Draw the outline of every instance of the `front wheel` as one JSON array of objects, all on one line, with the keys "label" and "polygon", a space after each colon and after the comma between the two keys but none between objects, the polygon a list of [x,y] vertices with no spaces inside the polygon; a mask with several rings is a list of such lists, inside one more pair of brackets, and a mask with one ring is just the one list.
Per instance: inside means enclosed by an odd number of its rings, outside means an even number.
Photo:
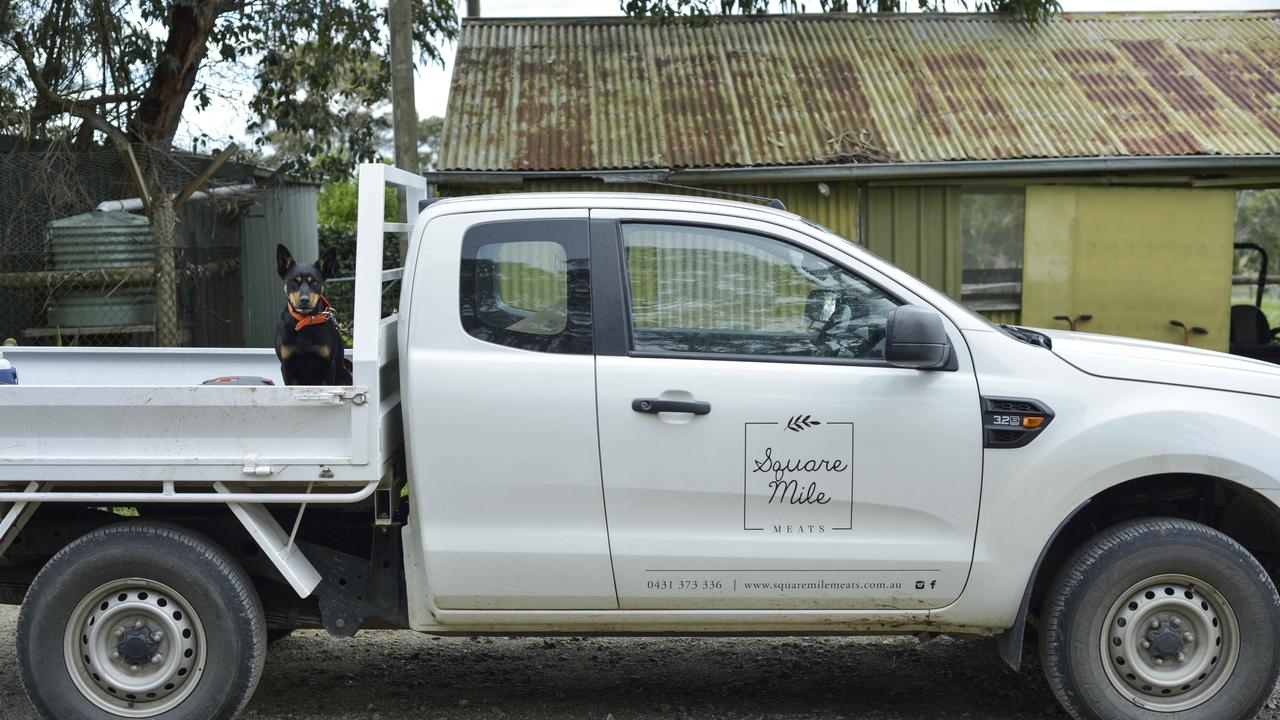
[{"label": "front wheel", "polygon": [[76,540],[53,557],[35,578],[22,604],[17,631],[17,651],[22,682],[34,706],[49,720],[107,720],[113,718],[160,718],[164,720],[229,720],[237,716],[256,687],[265,660],[266,628],[259,600],[243,570],[208,539],[173,526],[135,521],[101,528]]},{"label": "front wheel", "polygon": [[1064,564],[1045,602],[1041,650],[1047,680],[1062,705],[1078,720],[1162,720],[1175,716],[1182,720],[1249,720],[1270,695],[1280,672],[1280,599],[1269,576],[1252,555],[1235,541],[1212,528],[1186,520],[1157,518],[1128,522],[1104,531],[1085,544]]}]

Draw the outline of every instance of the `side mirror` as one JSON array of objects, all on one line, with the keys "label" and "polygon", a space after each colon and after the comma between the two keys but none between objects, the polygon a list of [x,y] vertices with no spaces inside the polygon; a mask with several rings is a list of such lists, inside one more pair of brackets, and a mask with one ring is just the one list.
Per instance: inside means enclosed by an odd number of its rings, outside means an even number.
[{"label": "side mirror", "polygon": [[889,313],[886,326],[885,357],[890,364],[899,367],[925,370],[945,368],[951,359],[952,347],[941,318],[936,312],[915,306],[905,305],[896,308]]},{"label": "side mirror", "polygon": [[813,324],[825,324],[836,311],[839,295],[836,291],[828,289],[816,289],[809,292],[804,312],[806,320]]}]

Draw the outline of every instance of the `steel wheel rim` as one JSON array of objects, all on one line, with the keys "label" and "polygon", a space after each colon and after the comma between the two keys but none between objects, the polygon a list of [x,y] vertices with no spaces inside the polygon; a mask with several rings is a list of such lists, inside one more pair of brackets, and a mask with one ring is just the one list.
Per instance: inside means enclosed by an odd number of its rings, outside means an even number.
[{"label": "steel wheel rim", "polygon": [[88,593],[72,612],[64,634],[64,661],[75,686],[85,698],[104,711],[125,718],[148,718],[165,712],[182,703],[197,686],[205,664],[206,642],[202,624],[184,597],[163,583],[140,578],[130,578],[109,582]]},{"label": "steel wheel rim", "polygon": [[1136,583],[1119,596],[1108,612],[1100,637],[1101,658],[1108,677],[1115,689],[1136,705],[1156,712],[1180,712],[1199,706],[1215,695],[1231,677],[1239,655],[1239,630],[1235,613],[1220,592],[1204,581],[1183,574],[1164,574]]}]

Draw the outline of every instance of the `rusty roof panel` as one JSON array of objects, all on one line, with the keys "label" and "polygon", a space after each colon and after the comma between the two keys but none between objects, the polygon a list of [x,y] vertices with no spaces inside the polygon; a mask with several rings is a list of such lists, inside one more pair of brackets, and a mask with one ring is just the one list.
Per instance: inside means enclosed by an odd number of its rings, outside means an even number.
[{"label": "rusty roof panel", "polygon": [[449,98],[440,164],[444,170],[555,170],[710,167],[1040,158],[1280,154],[1280,11],[1233,13],[1065,14],[1038,28],[990,15],[806,15],[721,18],[699,25],[610,18],[540,20],[481,19],[464,21]]}]

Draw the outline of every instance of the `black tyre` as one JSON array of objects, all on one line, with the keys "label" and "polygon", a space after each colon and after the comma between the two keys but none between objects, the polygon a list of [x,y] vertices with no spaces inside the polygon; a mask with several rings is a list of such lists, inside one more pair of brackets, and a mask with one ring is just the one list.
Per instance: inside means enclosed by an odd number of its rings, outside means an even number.
[{"label": "black tyre", "polygon": [[1080,548],[1064,565],[1045,600],[1041,638],[1042,661],[1049,684],[1064,708],[1078,720],[1227,720],[1251,720],[1270,695],[1280,672],[1280,599],[1269,576],[1250,553],[1226,535],[1201,524],[1179,519],[1158,518],[1127,522],[1103,531]]},{"label": "black tyre", "polygon": [[38,574],[24,599],[17,626],[17,655],[22,683],[35,708],[49,720],[108,720],[122,717],[170,720],[228,720],[237,717],[257,686],[265,658],[266,632],[261,604],[245,571],[210,540],[178,527],[143,521],[111,525],[89,533],[59,551]]}]

